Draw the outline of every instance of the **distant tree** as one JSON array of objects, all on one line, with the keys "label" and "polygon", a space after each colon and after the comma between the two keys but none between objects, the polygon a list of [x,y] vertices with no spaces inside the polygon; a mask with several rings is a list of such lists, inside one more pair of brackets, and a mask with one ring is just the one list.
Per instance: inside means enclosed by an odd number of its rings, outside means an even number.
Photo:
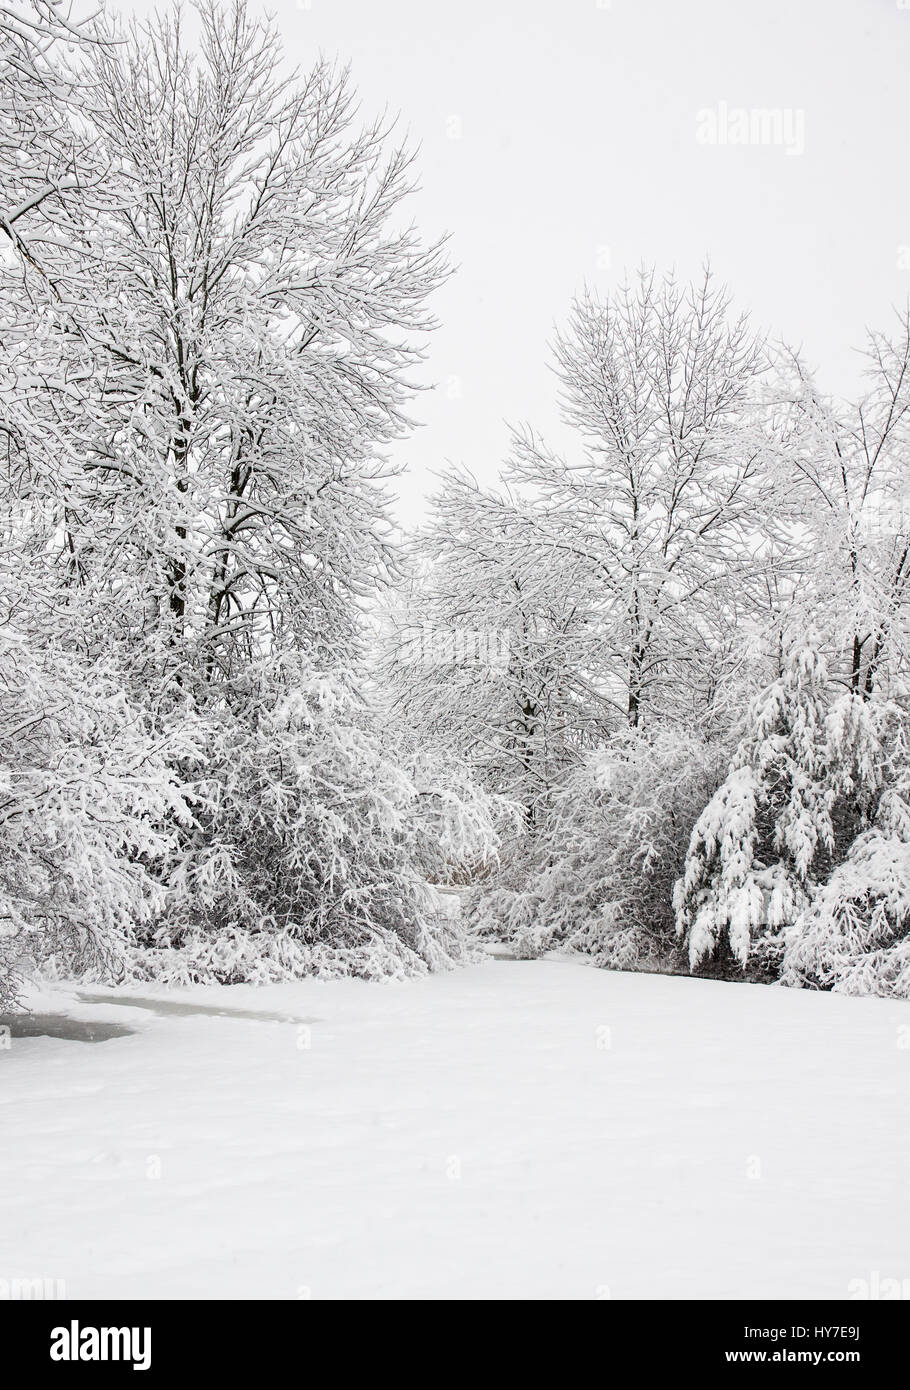
[{"label": "distant tree", "polygon": [[588,596],[580,585],[577,563],[556,551],[542,555],[526,509],[513,498],[481,489],[469,475],[449,476],[434,503],[430,524],[415,546],[416,555],[425,557],[391,618],[386,646],[386,672],[395,692],[395,715],[419,731],[430,747],[452,750],[469,764],[488,789],[520,804],[528,829],[567,766],[609,726],[611,711],[588,680],[591,647],[597,636]]},{"label": "distant tree", "polygon": [[538,555],[563,554],[577,561],[599,606],[598,673],[632,728],[655,718],[703,716],[718,676],[712,639],[719,617],[729,629],[741,612],[761,603],[760,591],[769,561],[773,500],[760,390],[768,365],[767,353],[744,317],[729,321],[729,296],[706,274],[701,282],[688,287],[645,271],[605,302],[588,292],[574,303],[569,328],[557,338],[555,351],[564,420],[579,433],[581,458],[556,456],[530,431],[519,433],[505,479],[530,502]]},{"label": "distant tree", "polygon": [[646,734],[626,727],[603,746],[586,753],[566,772],[553,792],[527,854],[522,880],[496,879],[490,890],[476,895],[469,907],[480,926],[515,943],[522,955],[535,956],[554,946],[578,951],[609,967],[625,969],[677,967],[672,885],[683,868],[691,830],[702,806],[717,785],[724,748],[671,729]]},{"label": "distant tree", "polygon": [[910,645],[910,308],[900,313],[895,336],[870,331],[865,351],[869,389],[855,405],[840,405],[822,396],[805,366],[793,355],[789,362],[789,425],[784,435],[781,458],[793,509],[811,538],[811,586],[806,595],[815,627],[824,630],[832,661],[832,674],[863,699],[892,688],[896,680],[905,684]]}]

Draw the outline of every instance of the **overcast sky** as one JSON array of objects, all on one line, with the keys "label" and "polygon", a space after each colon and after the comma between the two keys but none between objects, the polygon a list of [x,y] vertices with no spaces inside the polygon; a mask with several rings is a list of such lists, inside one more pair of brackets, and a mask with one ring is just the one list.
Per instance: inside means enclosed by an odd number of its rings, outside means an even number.
[{"label": "overcast sky", "polygon": [[[605,292],[642,261],[693,276],[706,256],[759,326],[802,346],[826,389],[847,394],[857,387],[856,347],[867,324],[885,327],[910,290],[910,185],[907,156],[910,0],[456,0],[269,0],[292,62],[306,67],[320,50],[348,61],[368,112],[391,106],[421,148],[414,216],[429,237],[447,230],[457,273],[435,299],[441,327],[432,342],[425,380],[439,383],[414,408],[423,425],[399,450],[409,475],[399,483],[402,519],[418,517],[434,471],[461,461],[479,476],[493,476],[508,446],[507,422],[529,421],[555,438],[554,379],[548,368],[548,340],[584,281]],[[793,121],[778,144],[704,144],[707,110],[721,118],[726,102],[729,135],[738,110],[775,109]],[[121,9],[146,11],[146,0],[121,0]]]}]

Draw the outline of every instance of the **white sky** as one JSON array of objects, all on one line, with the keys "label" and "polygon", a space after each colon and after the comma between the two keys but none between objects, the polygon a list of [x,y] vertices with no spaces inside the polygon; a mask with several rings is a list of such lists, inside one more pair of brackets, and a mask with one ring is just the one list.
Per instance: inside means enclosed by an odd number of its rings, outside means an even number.
[{"label": "white sky", "polygon": [[[898,248],[910,244],[907,115],[910,74],[910,0],[572,0],[269,0],[292,63],[306,67],[319,51],[349,61],[366,110],[396,109],[420,149],[414,216],[429,238],[447,230],[457,272],[433,304],[442,325],[432,341],[425,379],[439,384],[418,399],[413,413],[424,424],[398,451],[409,472],[398,484],[402,520],[419,517],[432,472],[461,461],[480,477],[494,477],[508,444],[507,422],[528,420],[559,443],[547,344],[556,323],[564,322],[572,294],[585,281],[606,291],[641,261],[695,275],[705,255],[758,325],[802,347],[825,389],[847,394],[858,386],[855,353],[866,325],[889,326],[892,307],[910,294],[910,269],[900,269]],[[805,152],[795,157],[779,146],[707,146],[696,141],[696,112],[725,101],[729,107],[791,108],[805,113]],[[147,0],[120,0],[121,11],[147,11]]]}]

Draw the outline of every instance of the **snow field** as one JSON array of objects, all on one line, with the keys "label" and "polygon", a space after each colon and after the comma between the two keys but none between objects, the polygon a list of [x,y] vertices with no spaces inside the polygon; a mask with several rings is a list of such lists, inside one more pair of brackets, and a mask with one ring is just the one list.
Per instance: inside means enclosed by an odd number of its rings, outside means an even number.
[{"label": "snow field", "polygon": [[0,1058],[5,1180],[0,1201],[0,1277],[62,1279],[68,1297],[401,1298],[846,1297],[850,1280],[910,1275],[908,1156],[910,1152],[910,1019],[905,1004],[776,988],[606,972],[551,958],[535,962],[499,960],[398,986],[341,981],[175,991],[161,998],[206,1010],[244,1010],[276,1018],[127,1008],[128,992],[107,992],[119,1005],[78,1002],[75,990],[40,997],[40,1009],[133,1026],[135,1034],[92,1044],[15,1036]]}]

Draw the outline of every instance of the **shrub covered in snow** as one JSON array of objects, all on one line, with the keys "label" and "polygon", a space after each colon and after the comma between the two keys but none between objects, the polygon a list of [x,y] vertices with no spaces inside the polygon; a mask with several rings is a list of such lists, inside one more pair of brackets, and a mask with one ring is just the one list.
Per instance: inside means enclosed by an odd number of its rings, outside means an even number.
[{"label": "shrub covered in snow", "polygon": [[461,852],[482,858],[495,853],[496,837],[487,799],[468,782],[417,782],[384,745],[373,718],[347,680],[279,669],[263,676],[257,697],[245,700],[242,720],[232,719],[227,708],[210,717],[204,766],[192,792],[194,823],[181,827],[167,876],[165,909],[160,917],[137,935],[132,967],[142,976],[175,981],[262,982],[310,973],[353,974],[375,978],[448,965],[465,953],[459,928],[441,915],[427,880]]},{"label": "shrub covered in snow", "polygon": [[128,702],[109,671],[85,665],[65,651],[44,649],[39,656],[23,634],[0,631],[0,1010],[13,1005],[20,973],[49,960],[61,970],[122,974],[133,931],[161,911],[166,900],[159,873],[174,848],[174,830],[191,818],[174,766],[193,749],[187,735],[152,729],[145,713]]}]

